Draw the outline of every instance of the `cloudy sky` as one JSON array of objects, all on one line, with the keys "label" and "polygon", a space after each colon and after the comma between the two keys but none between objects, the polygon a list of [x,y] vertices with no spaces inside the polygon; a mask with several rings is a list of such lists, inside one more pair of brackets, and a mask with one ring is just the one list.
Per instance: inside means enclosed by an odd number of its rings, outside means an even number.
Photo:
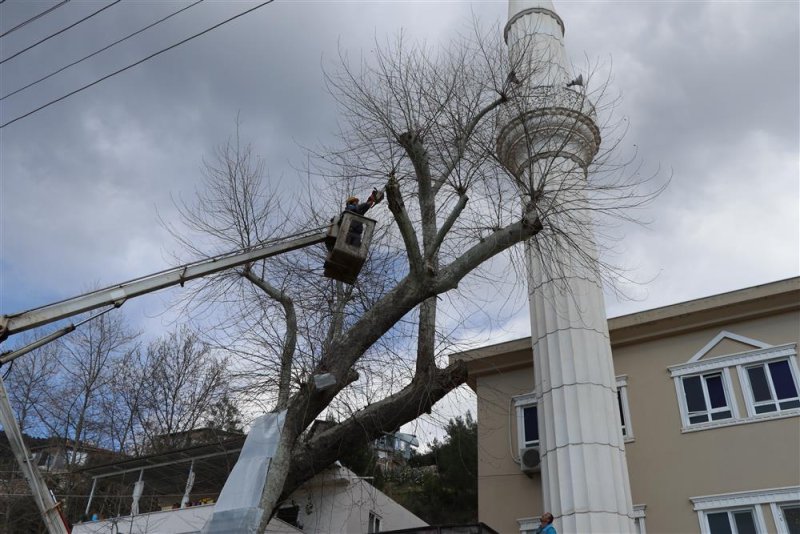
[{"label": "cloudy sky", "polygon": [[[322,66],[333,64],[338,48],[368,57],[376,42],[401,30],[434,46],[468,27],[473,15],[488,25],[506,22],[507,2],[425,1],[277,1],[34,114],[0,129],[0,313],[16,312],[80,293],[91,286],[111,284],[165,268],[177,246],[157,219],[175,220],[172,197],[191,197],[203,162],[234,130],[235,117],[240,115],[242,135],[264,158],[272,178],[291,185],[304,155],[299,146],[327,139],[336,127],[336,110],[322,83]],[[669,189],[640,216],[653,222],[648,227],[626,226],[614,260],[628,267],[632,277],[646,283],[631,288],[632,302],[608,298],[608,313],[613,316],[799,275],[799,228],[800,7],[796,1],[652,1],[557,1],[556,8],[566,25],[566,44],[576,66],[585,66],[587,60],[613,72],[611,90],[622,95],[618,111],[632,125],[623,148],[637,151],[646,171],[673,177]],[[113,1],[74,0],[0,38],[0,97],[5,95],[190,3],[124,0],[72,29],[6,61],[8,57]],[[209,0],[114,48],[0,102],[2,124],[261,2]],[[4,33],[59,2],[8,0],[0,4],[0,33]],[[126,305],[131,321],[144,328],[159,329],[167,296],[154,296]],[[494,339],[529,335],[527,310],[523,307]]]}]

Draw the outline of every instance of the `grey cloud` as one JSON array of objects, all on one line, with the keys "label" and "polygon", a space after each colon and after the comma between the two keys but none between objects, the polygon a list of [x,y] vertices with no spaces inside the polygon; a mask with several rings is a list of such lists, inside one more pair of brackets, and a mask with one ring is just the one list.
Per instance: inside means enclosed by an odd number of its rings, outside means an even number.
[{"label": "grey cloud", "polygon": [[[353,58],[369,57],[376,38],[380,43],[404,27],[412,39],[421,38],[433,45],[467,29],[473,14],[486,24],[505,22],[506,2],[465,3],[447,2],[277,2],[2,130],[2,200],[2,311],[6,313],[73,294],[92,282],[110,283],[163,268],[175,244],[157,223],[156,208],[169,220],[174,216],[169,195],[190,196],[198,180],[202,160],[233,132],[236,114],[241,116],[243,137],[264,157],[271,175],[291,183],[303,154],[296,144],[314,145],[336,129],[336,112],[323,87],[321,67],[335,59],[339,45]],[[634,269],[633,278],[655,281],[630,290],[644,301],[608,304],[612,315],[797,274],[798,270],[798,106],[798,6],[794,3],[702,3],[556,2],[567,29],[567,46],[577,66],[585,63],[584,54],[613,64],[612,90],[624,93],[618,112],[632,123],[624,148],[637,146],[647,173],[660,165],[674,171],[672,187],[641,216],[655,221],[649,230],[624,226],[619,261]],[[212,3],[193,10],[149,35],[2,103],[5,120],[256,3]],[[0,67],[0,91],[4,93],[175,8],[174,3],[122,4],[82,27]],[[0,41],[0,58],[95,8],[92,3],[72,3]],[[0,7],[6,26],[37,11],[33,3],[9,2]],[[515,316],[497,329],[518,332],[526,323]]]}]

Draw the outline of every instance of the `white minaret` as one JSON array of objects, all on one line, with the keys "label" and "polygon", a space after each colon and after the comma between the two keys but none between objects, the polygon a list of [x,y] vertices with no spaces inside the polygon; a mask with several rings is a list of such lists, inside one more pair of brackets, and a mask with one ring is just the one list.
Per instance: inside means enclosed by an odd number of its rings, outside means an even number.
[{"label": "white minaret", "polygon": [[564,25],[549,0],[511,0],[505,34],[514,75],[509,77],[513,93],[512,110],[503,121],[497,143],[499,156],[516,177],[527,210],[536,209],[545,230],[528,244],[529,292],[536,395],[538,403],[541,468],[545,510],[553,513],[558,532],[597,533],[633,533],[631,493],[617,401],[615,377],[590,212],[586,208],[587,168],[598,151],[600,140],[593,106],[588,102],[582,82],[576,84],[563,45]]}]

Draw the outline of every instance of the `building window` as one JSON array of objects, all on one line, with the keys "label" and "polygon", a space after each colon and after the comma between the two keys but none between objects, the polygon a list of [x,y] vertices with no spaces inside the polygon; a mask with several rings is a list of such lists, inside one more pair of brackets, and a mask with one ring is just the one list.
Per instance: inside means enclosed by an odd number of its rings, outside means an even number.
[{"label": "building window", "polygon": [[371,511],[369,514],[368,530],[368,534],[377,533],[381,531],[381,519],[378,515]]},{"label": "building window", "polygon": [[709,534],[758,534],[759,530],[756,526],[753,507],[744,509],[707,512],[705,515]]},{"label": "building window", "polygon": [[88,458],[88,454],[83,451],[76,451],[72,449],[65,450],[66,461],[73,465],[80,466],[85,465]]},{"label": "building window", "polygon": [[637,534],[646,534],[645,519],[645,515],[646,505],[634,505],[633,508],[634,532]]},{"label": "building window", "polygon": [[540,517],[529,517],[525,518],[517,519],[520,534],[535,534],[540,526]]},{"label": "building window", "polygon": [[798,396],[798,385],[796,372],[788,359],[762,363],[745,367],[743,386],[747,393],[748,412],[751,416],[800,408],[800,396]]},{"label": "building window", "polygon": [[537,407],[535,404],[531,406],[526,406],[521,408],[523,422],[522,427],[523,431],[522,436],[522,447],[531,447],[539,444],[538,419]]},{"label": "building window", "polygon": [[[713,427],[756,422],[766,419],[800,416],[800,372],[798,368],[796,343],[776,346],[767,346],[753,350],[723,356],[701,359],[702,351],[686,363],[669,367],[669,371],[674,380],[683,422],[683,432],[701,430]],[[732,390],[731,369],[736,370],[748,413],[740,416]]]},{"label": "building window", "polygon": [[[690,498],[699,517],[701,534],[767,534],[767,528],[764,515],[765,510],[771,510],[773,521],[779,534],[789,534],[800,533],[798,529],[800,506],[800,486],[775,488]],[[794,531],[789,528],[794,517]]]},{"label": "building window", "polygon": [[634,436],[627,391],[628,391],[627,382],[627,376],[623,375],[616,378],[617,394],[617,399],[620,417],[622,434],[623,437],[626,442],[633,440]]},{"label": "building window", "polygon": [[733,413],[729,401],[729,377],[726,371],[714,372],[691,376],[685,376],[681,378],[682,393],[685,409],[684,420],[685,424],[694,425],[733,418]]},{"label": "building window", "polygon": [[779,505],[774,503],[771,504],[773,514],[779,534],[800,534],[800,502],[792,502]]},{"label": "building window", "polygon": [[513,398],[513,402],[516,409],[517,435],[517,444],[519,455],[524,449],[539,446],[538,421],[538,415],[535,394],[533,392],[526,394],[517,396]]},{"label": "building window", "polygon": [[[517,411],[517,427],[519,452],[527,448],[539,446],[539,431],[537,405],[534,392],[514,397],[513,401]],[[622,435],[625,441],[633,441],[633,430],[627,394],[627,376],[622,375],[616,379],[618,408],[620,416]]]}]

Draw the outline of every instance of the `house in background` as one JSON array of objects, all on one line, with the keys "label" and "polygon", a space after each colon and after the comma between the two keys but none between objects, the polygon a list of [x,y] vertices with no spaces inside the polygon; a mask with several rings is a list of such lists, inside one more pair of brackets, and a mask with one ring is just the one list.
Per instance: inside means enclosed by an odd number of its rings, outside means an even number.
[{"label": "house in background", "polygon": [[[797,348],[800,338],[800,277],[609,319],[609,328],[615,369],[617,393],[638,532],[798,534],[800,530],[800,376]],[[533,534],[543,507],[538,444],[538,423],[530,337],[460,353],[452,357],[468,363],[470,387],[477,393],[479,454],[479,520],[502,533]],[[580,416],[592,418],[589,410]]]},{"label": "house in background", "polygon": [[72,439],[58,438],[47,438],[43,440],[37,440],[28,444],[33,459],[40,470],[55,473],[63,473],[72,468],[78,468],[86,465],[90,462],[107,462],[121,455],[107,449],[95,446],[85,442],[77,444]]},{"label": "house in background", "polygon": [[[69,438],[53,437],[37,437],[23,434],[22,438],[34,462],[41,471],[54,474],[66,473],[69,465],[77,469],[90,463],[105,463],[119,458],[121,454],[92,444],[84,441],[79,444]],[[0,462],[7,464],[12,471],[21,473],[5,432],[0,432]],[[11,471],[3,471],[5,475]],[[0,474],[0,479],[4,478]]]},{"label": "house in background", "polygon": [[[123,515],[101,520],[87,520],[74,525],[72,534],[85,534],[109,532],[128,532],[132,534],[186,534],[199,532],[214,512],[215,503],[244,443],[244,435],[213,443],[208,443],[84,469],[81,473],[93,479],[92,496],[86,504],[86,518],[102,517],[105,510],[124,510]],[[424,522],[380,491],[363,478],[337,463],[318,474],[299,488],[283,503],[270,523],[269,532],[317,534],[345,532],[352,533],[367,533],[427,526]]]},{"label": "house in background", "polygon": [[377,463],[382,469],[387,470],[405,466],[412,455],[414,450],[419,447],[420,443],[415,435],[400,432],[386,433],[372,443],[377,459]]}]

